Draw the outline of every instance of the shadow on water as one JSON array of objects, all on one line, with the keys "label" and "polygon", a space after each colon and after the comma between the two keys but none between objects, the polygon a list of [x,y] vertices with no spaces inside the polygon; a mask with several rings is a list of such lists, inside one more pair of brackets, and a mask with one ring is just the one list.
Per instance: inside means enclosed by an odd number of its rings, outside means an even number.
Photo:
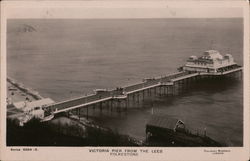
[{"label": "shadow on water", "polygon": [[243,81],[241,80],[236,78],[226,77],[221,77],[214,79],[205,79],[192,84],[192,87],[190,88],[190,92],[195,92],[204,91],[210,94],[222,92],[233,88],[239,86],[239,84]]},{"label": "shadow on water", "polygon": [[243,86],[241,79],[229,78],[224,78],[222,79],[207,79],[199,81],[190,85],[190,87],[177,96],[173,97],[164,97],[155,103],[158,110],[154,110],[159,113],[169,114],[175,117],[178,117],[195,128],[200,127],[206,128],[209,136],[220,142],[224,143],[229,146],[243,146]]},{"label": "shadow on water", "polygon": [[[184,89],[179,92],[174,96],[162,96],[158,97],[151,101],[147,101],[142,104],[144,105],[142,106],[151,108],[152,106],[159,105],[163,104],[167,106],[171,106],[172,105],[180,99],[187,96],[192,96],[199,95],[200,93],[208,95],[211,95],[219,93],[223,93],[237,88],[238,89],[240,90],[242,96],[243,92],[242,81],[241,79],[233,78],[228,77],[230,78],[222,77],[224,78],[210,79],[204,79],[191,83]],[[243,100],[238,100],[241,101]]]},{"label": "shadow on water", "polygon": [[[242,80],[237,78],[225,77],[226,78],[209,79],[205,79],[189,84],[187,88],[175,96],[164,96],[158,97],[153,100],[144,101],[143,103],[138,106],[120,112],[113,110],[112,112],[106,108],[101,112],[97,110],[93,113],[90,112],[90,118],[100,125],[105,126],[122,133],[131,135],[132,136],[141,139],[145,138],[145,125],[152,114],[160,114],[179,118],[190,124],[193,128],[200,127],[205,127],[208,129],[208,133],[213,138],[228,145],[237,146],[242,146],[242,116],[241,111],[243,106],[242,104],[242,96],[243,92],[242,85]],[[222,134],[224,130],[226,138]],[[238,108],[233,108],[236,106],[242,106]],[[227,97],[232,98],[229,101]]]}]

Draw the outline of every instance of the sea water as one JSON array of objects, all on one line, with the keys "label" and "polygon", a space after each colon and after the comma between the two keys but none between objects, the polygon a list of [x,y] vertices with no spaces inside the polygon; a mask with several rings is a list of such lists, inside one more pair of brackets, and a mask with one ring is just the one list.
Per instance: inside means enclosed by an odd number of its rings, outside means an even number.
[{"label": "sea water", "polygon": [[[224,54],[228,53],[232,54],[238,64],[243,65],[243,19],[231,19],[122,19],[70,20],[66,19],[60,20],[29,19],[15,20],[8,20],[7,27],[7,75],[23,83],[27,86],[38,91],[42,96],[51,98],[58,101],[92,93],[94,89],[101,88],[111,89],[139,82],[144,78],[165,75],[175,72],[178,67],[184,64],[187,58],[192,55],[202,55],[205,50],[215,49]],[[142,139],[145,137],[145,124],[152,113],[176,117],[193,127],[206,128],[207,134],[216,140],[223,142],[230,146],[242,146],[243,136],[243,87],[241,79],[235,81],[223,82],[219,81],[199,86],[190,87],[190,90],[178,96],[172,97],[164,97],[145,108],[139,107],[120,113],[104,111],[93,114],[91,119],[104,126],[109,127],[118,132]]]}]

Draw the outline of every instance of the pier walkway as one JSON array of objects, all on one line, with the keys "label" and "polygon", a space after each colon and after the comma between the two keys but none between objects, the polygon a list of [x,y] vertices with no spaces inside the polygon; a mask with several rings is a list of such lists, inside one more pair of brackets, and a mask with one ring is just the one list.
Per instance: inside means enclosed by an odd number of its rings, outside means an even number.
[{"label": "pier walkway", "polygon": [[[96,94],[89,95],[71,99],[59,102],[46,106],[45,109],[50,111],[56,114],[63,112],[67,112],[76,109],[80,111],[80,107],[81,108],[95,107],[95,105],[99,105],[101,107],[103,102],[112,107],[113,106],[125,107],[126,109],[131,103],[129,102],[136,102],[140,101],[144,99],[145,95],[150,96],[157,93],[164,94],[175,94],[176,85],[179,89],[178,85],[182,84],[182,85],[191,80],[201,79],[204,75],[205,77],[222,76],[232,74],[242,71],[242,67],[236,66],[232,68],[226,68],[217,73],[195,72],[186,71],[182,71],[168,75],[155,78],[145,79],[142,82],[135,84],[111,90],[105,90],[100,92],[96,92]],[[114,106],[113,103],[117,103]]]},{"label": "pier walkway", "polygon": [[54,111],[55,114],[58,113],[67,111],[82,107],[91,105],[113,99],[122,99],[127,98],[127,95],[142,91],[156,87],[161,86],[161,83],[166,83],[168,81],[169,85],[173,85],[173,82],[171,82],[171,78],[172,79],[189,75],[191,75],[187,72],[179,72],[173,74],[162,77],[154,78],[151,79],[140,83],[129,86],[124,87],[122,88],[118,88],[113,90],[107,91],[100,93],[95,94],[67,100],[60,102],[56,103],[46,107],[46,108],[50,108],[50,110]]}]

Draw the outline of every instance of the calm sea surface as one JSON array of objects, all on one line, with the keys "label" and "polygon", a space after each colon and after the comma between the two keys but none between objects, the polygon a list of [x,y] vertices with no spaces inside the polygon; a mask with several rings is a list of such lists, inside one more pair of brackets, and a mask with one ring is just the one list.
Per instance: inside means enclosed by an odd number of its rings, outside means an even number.
[{"label": "calm sea surface", "polygon": [[[7,36],[7,72],[9,76],[40,92],[42,96],[51,98],[58,101],[90,93],[97,88],[113,88],[126,85],[140,81],[144,78],[163,75],[175,72],[177,68],[182,65],[190,55],[201,55],[205,50],[212,49],[219,50],[222,54],[230,52],[239,64],[243,65],[243,19],[139,19],[133,20],[126,19],[124,20],[9,20]],[[105,126],[126,134],[142,139],[145,135],[145,125],[153,110],[155,114],[163,114],[180,118],[186,123],[194,127],[206,127],[208,135],[215,139],[226,143],[231,146],[242,146],[243,128],[243,101],[242,80],[213,83],[194,87],[181,95],[171,98],[166,97],[162,98],[148,107],[131,109],[126,112],[119,113],[111,113],[105,110],[101,113],[96,112],[91,116],[95,121]]]}]

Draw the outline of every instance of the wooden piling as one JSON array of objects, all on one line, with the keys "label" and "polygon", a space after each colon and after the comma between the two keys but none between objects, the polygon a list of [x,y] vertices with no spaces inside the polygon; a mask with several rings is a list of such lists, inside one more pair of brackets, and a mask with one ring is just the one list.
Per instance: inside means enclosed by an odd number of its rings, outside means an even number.
[{"label": "wooden piling", "polygon": [[101,112],[102,110],[102,102],[99,103],[100,109]]},{"label": "wooden piling", "polygon": [[88,106],[85,108],[87,109],[86,112],[86,117],[88,121]]},{"label": "wooden piling", "polygon": [[82,108],[78,108],[78,117],[80,121],[80,119],[81,115],[80,117],[81,113],[80,111],[81,109]]}]

